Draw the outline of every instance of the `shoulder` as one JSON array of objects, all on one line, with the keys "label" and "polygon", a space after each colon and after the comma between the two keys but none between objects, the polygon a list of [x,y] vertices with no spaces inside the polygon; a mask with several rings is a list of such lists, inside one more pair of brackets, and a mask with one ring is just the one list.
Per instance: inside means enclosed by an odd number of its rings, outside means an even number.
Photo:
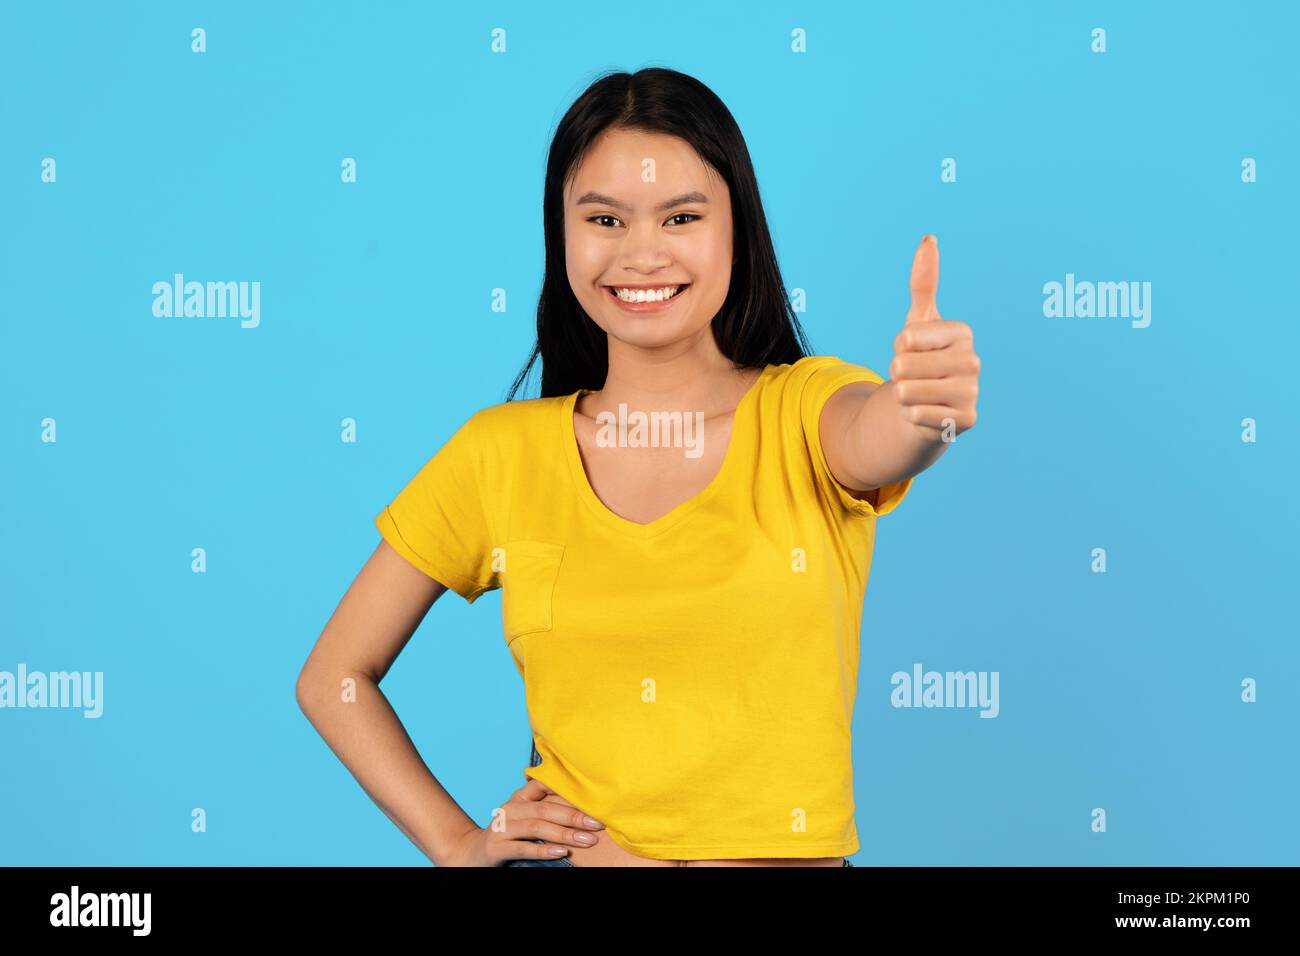
[{"label": "shoulder", "polygon": [[773,375],[772,384],[784,394],[798,401],[801,406],[819,408],[832,394],[844,386],[856,382],[883,383],[883,377],[875,371],[863,365],[845,360],[835,355],[812,355],[776,367]]},{"label": "shoulder", "polygon": [[561,407],[567,396],[545,398],[519,399],[487,406],[473,413],[465,425],[481,435],[511,436],[536,426],[545,421],[557,418]]},{"label": "shoulder", "polygon": [[566,396],[545,398],[521,399],[490,405],[475,411],[456,430],[454,438],[457,443],[475,448],[481,458],[501,459],[525,454],[554,434]]}]

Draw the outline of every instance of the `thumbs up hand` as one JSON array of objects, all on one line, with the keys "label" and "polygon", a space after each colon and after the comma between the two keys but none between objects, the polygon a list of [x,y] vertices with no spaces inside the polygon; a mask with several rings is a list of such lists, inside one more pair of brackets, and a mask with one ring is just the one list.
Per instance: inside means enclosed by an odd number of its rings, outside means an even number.
[{"label": "thumbs up hand", "polygon": [[904,417],[933,439],[948,442],[975,424],[980,361],[973,347],[973,332],[966,323],[941,319],[935,303],[939,274],[938,240],[932,235],[926,235],[915,253],[911,276],[911,306],[906,317],[904,328],[894,339],[894,357],[887,370]]}]

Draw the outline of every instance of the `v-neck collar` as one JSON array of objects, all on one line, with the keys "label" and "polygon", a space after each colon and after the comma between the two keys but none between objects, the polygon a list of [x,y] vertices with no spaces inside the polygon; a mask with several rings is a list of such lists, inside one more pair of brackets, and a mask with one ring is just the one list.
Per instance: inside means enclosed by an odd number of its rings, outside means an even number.
[{"label": "v-neck collar", "polygon": [[639,523],[616,514],[597,496],[591,485],[583,464],[573,420],[577,400],[581,395],[593,393],[594,389],[580,389],[564,397],[559,404],[559,421],[563,451],[579,496],[602,524],[621,534],[642,538],[653,537],[677,525],[710,499],[727,480],[739,461],[747,456],[752,446],[754,428],[751,419],[757,392],[775,366],[768,364],[742,396],[734,412],[731,434],[719,469],[705,488],[648,523]]}]

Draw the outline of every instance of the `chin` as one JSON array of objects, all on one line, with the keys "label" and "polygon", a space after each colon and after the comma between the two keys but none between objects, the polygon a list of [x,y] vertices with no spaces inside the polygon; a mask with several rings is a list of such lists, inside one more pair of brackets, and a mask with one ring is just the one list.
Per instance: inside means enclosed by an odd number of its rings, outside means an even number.
[{"label": "chin", "polygon": [[693,334],[691,330],[675,325],[671,327],[656,326],[649,322],[639,326],[630,326],[626,323],[622,323],[610,332],[613,337],[624,344],[645,349],[654,349],[666,347],[690,338]]}]

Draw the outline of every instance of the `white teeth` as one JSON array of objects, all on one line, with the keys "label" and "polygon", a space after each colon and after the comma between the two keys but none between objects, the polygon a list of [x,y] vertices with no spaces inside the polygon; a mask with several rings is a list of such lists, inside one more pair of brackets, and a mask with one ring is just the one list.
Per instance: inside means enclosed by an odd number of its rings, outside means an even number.
[{"label": "white teeth", "polygon": [[650,290],[640,289],[636,290],[614,287],[615,294],[622,300],[628,302],[659,302],[673,297],[683,286],[671,286]]}]

